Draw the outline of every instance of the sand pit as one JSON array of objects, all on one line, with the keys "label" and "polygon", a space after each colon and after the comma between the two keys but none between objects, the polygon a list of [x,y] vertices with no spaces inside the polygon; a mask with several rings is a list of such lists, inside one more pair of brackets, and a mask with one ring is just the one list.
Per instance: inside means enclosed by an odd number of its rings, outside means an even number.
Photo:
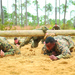
[{"label": "sand pit", "polygon": [[39,46],[36,48],[31,48],[31,44],[29,44],[25,46],[20,49],[21,51],[21,55],[10,56],[6,57],[0,58],[0,75],[75,75],[75,52],[72,52],[72,57],[68,59],[62,59],[55,61],[50,60],[50,58],[46,55],[41,54],[41,50],[43,46],[43,44],[39,43]]}]

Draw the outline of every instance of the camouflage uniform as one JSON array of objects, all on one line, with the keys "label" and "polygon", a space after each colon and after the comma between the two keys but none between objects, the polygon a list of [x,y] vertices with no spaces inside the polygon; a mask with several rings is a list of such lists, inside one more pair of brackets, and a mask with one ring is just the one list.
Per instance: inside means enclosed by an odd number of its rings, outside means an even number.
[{"label": "camouflage uniform", "polygon": [[[20,48],[21,47],[29,43],[31,39],[33,39],[31,47],[33,48],[38,46],[38,42],[39,44],[40,40],[44,38],[44,36],[39,37],[41,36],[37,37],[26,37],[24,41],[20,44]],[[44,26],[41,28],[35,30],[43,30],[44,33],[47,33],[45,32],[49,29],[48,28]]]},{"label": "camouflage uniform", "polygon": [[4,51],[4,56],[17,54],[20,54],[20,51],[15,45],[11,44],[7,41],[5,37],[0,37],[0,50]]},{"label": "camouflage uniform", "polygon": [[60,30],[60,26],[59,25],[55,26],[55,24],[52,29],[53,30]]},{"label": "camouflage uniform", "polygon": [[61,58],[69,58],[71,56],[71,52],[70,51],[74,46],[74,44],[70,36],[55,36],[54,39],[58,41],[55,43],[55,47],[50,51],[49,52],[44,44],[44,48],[43,46],[42,51],[43,53],[48,55],[52,55],[53,50],[56,54],[56,57],[60,59]]},{"label": "camouflage uniform", "polygon": [[[25,40],[20,39],[19,39],[17,44],[19,45]],[[15,45],[16,45],[15,41],[14,44]]]},{"label": "camouflage uniform", "polygon": [[[17,44],[20,45],[21,42],[20,41],[19,39]],[[15,41],[14,44],[15,45],[16,45]]]}]

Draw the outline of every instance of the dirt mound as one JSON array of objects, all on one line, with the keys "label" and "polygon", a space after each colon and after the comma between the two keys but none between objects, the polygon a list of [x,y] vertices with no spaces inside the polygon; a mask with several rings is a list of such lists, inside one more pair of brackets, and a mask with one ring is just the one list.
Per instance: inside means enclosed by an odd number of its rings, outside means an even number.
[{"label": "dirt mound", "polygon": [[[75,75],[75,52],[72,52],[72,57],[68,59],[62,59],[55,61],[50,60],[49,56],[41,54],[41,50],[43,46],[43,44],[39,43],[39,46],[36,48],[31,48],[31,44],[29,44],[25,46],[20,49],[21,51],[21,55],[10,56],[2,58],[0,58],[0,75],[27,75],[25,74],[30,75]],[[11,41],[12,43],[12,40]]]}]

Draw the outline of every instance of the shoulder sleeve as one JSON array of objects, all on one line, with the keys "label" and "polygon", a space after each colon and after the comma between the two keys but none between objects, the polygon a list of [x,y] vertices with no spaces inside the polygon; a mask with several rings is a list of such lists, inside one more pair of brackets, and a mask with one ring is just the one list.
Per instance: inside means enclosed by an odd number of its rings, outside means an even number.
[{"label": "shoulder sleeve", "polygon": [[29,43],[32,37],[26,37],[24,41],[20,44],[20,48],[21,47]]},{"label": "shoulder sleeve", "polygon": [[68,47],[67,46],[65,47],[61,46],[63,47],[60,47],[59,49],[61,52],[61,54],[57,56],[56,57],[60,59],[61,58],[69,58],[71,55],[71,53]]}]

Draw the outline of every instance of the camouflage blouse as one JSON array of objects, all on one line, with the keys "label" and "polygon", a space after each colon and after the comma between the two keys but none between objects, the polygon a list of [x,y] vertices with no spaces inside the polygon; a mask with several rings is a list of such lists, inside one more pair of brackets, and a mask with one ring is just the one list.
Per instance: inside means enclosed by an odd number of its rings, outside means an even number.
[{"label": "camouflage blouse", "polygon": [[55,47],[49,52],[46,47],[45,45],[42,49],[44,52],[44,54],[52,55],[52,51],[55,51],[56,53],[56,57],[60,59],[61,58],[67,58],[71,56],[70,48],[71,50],[74,46],[74,44],[70,36],[55,36],[54,39],[57,40]]},{"label": "camouflage blouse", "polygon": [[9,55],[20,54],[20,50],[14,45],[8,42],[8,39],[7,41],[5,37],[0,37],[0,50],[3,50],[4,51],[4,55]]}]

